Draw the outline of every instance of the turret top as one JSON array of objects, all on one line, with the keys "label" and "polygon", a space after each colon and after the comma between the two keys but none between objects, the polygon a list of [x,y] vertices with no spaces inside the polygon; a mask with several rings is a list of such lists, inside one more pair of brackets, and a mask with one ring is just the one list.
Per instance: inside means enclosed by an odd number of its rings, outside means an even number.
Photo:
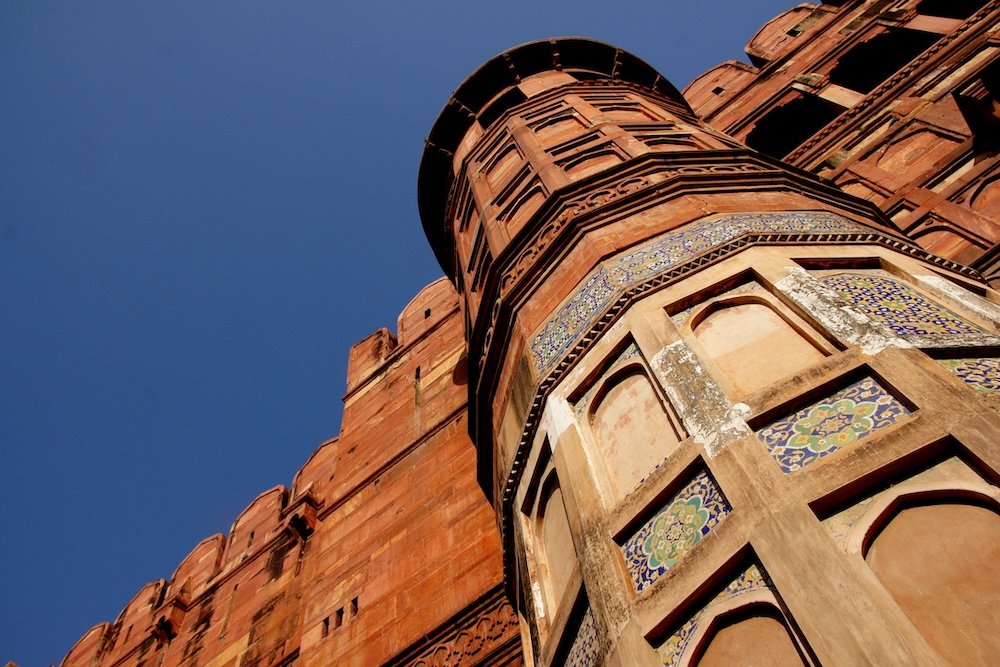
[{"label": "turret top", "polygon": [[634,83],[671,99],[688,109],[688,105],[678,90],[655,69],[637,57],[615,46],[593,39],[578,37],[561,37],[526,43],[497,55],[474,71],[453,93],[439,115],[426,141],[418,178],[418,205],[423,226],[440,264],[448,275],[453,275],[453,270],[445,216],[449,192],[453,177],[453,155],[469,129],[477,122],[487,126],[508,108],[525,99],[514,90],[526,77],[548,71],[564,72],[582,80],[605,79]]}]

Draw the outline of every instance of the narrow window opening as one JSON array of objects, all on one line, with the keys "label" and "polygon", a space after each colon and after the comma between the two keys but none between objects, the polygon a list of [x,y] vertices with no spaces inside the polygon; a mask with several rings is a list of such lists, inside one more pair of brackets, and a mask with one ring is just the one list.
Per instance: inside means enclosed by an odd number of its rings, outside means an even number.
[{"label": "narrow window opening", "polygon": [[941,35],[909,29],[898,29],[880,34],[867,41],[856,45],[841,57],[836,66],[829,72],[829,79],[833,83],[861,93],[869,93],[939,39]]},{"label": "narrow window opening", "polygon": [[229,600],[225,617],[224,618],[220,634],[220,638],[225,635],[227,629],[231,619],[234,603],[238,588],[238,584],[234,584]]},{"label": "narrow window opening", "polygon": [[351,600],[350,607],[352,617],[356,617],[358,613],[358,598],[356,597]]},{"label": "narrow window opening", "polygon": [[252,530],[249,534],[246,546],[248,550],[252,545],[254,540],[254,533]]},{"label": "narrow window opening", "polygon": [[322,626],[321,637],[325,638],[329,635],[330,625],[330,617],[325,617],[322,622]]},{"label": "narrow window opening", "polygon": [[985,5],[987,0],[924,0],[918,4],[916,9],[919,14],[944,18],[961,19],[969,18],[973,14]]},{"label": "narrow window opening", "polygon": [[415,378],[416,380],[420,380],[421,376],[421,367],[417,365],[415,372]]},{"label": "narrow window opening", "polygon": [[430,308],[424,310],[424,318],[426,319],[430,317],[431,313],[432,312]]},{"label": "narrow window opening", "polygon": [[773,109],[757,122],[754,128],[746,137],[745,143],[759,152],[778,158],[782,158],[804,142],[839,115],[844,109],[813,95],[804,95]]},{"label": "narrow window opening", "polygon": [[335,621],[334,625],[335,629],[342,627],[344,619],[344,610],[345,609],[341,608],[336,611],[335,616]]}]

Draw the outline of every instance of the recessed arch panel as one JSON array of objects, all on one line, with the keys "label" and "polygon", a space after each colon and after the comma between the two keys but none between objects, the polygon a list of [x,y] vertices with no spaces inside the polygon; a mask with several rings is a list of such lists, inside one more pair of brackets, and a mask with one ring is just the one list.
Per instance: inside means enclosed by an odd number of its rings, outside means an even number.
[{"label": "recessed arch panel", "polygon": [[996,603],[1000,598],[1000,520],[995,503],[961,498],[900,505],[887,521],[875,524],[875,532],[864,554],[867,564],[917,628],[948,664],[975,665],[991,665],[1000,653],[1000,609]]}]

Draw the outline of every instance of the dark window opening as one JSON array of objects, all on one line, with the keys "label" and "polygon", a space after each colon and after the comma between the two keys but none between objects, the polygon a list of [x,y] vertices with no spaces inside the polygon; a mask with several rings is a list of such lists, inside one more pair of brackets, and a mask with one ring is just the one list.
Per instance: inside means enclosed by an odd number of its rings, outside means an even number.
[{"label": "dark window opening", "polygon": [[776,158],[782,158],[808,139],[839,115],[843,109],[812,95],[807,95],[793,100],[772,110],[757,122],[753,130],[747,135],[745,143],[753,149]]},{"label": "dark window opening", "polygon": [[432,312],[430,308],[424,310],[424,317],[425,319],[430,317],[431,313]]},{"label": "dark window opening", "polygon": [[417,366],[415,372],[415,378],[416,380],[420,380],[421,376],[421,370],[420,366]]},{"label": "dark window opening", "polygon": [[356,597],[351,600],[350,606],[351,612],[352,617],[356,617],[358,613],[358,598]]},{"label": "dark window opening", "polygon": [[937,34],[905,29],[897,29],[890,32],[882,33],[853,47],[839,59],[837,64],[829,74],[830,82],[861,93],[869,93],[924,51],[942,36]]},{"label": "dark window opening", "polygon": [[335,622],[334,627],[339,628],[343,625],[344,615],[344,610],[345,609],[341,608],[336,611],[335,616]]},{"label": "dark window opening", "polygon": [[527,96],[517,87],[512,87],[501,95],[486,108],[479,113],[479,122],[486,129],[504,113],[514,106],[526,100]]},{"label": "dark window opening", "polygon": [[713,94],[717,95],[721,95],[725,90],[722,86],[717,86],[712,90]]},{"label": "dark window opening", "polygon": [[919,14],[946,18],[959,19],[965,19],[969,17],[985,5],[988,0],[924,0],[918,4],[916,9]]},{"label": "dark window opening", "polygon": [[1000,60],[996,60],[984,69],[974,81],[961,92],[956,92],[954,98],[972,132],[977,160],[995,152],[1000,145]]}]

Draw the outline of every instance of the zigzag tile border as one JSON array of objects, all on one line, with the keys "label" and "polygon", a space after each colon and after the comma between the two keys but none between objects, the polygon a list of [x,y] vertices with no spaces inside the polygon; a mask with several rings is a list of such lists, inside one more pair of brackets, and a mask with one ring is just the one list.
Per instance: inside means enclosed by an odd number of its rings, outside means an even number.
[{"label": "zigzag tile border", "polygon": [[672,268],[744,235],[755,233],[782,234],[818,233],[823,234],[856,233],[864,228],[846,219],[830,213],[816,212],[789,212],[785,213],[743,213],[718,215],[667,233],[602,263],[583,280],[582,284],[564,303],[531,340],[530,347],[533,358],[540,369],[549,369],[571,348],[621,294],[631,287],[667,272]]}]

